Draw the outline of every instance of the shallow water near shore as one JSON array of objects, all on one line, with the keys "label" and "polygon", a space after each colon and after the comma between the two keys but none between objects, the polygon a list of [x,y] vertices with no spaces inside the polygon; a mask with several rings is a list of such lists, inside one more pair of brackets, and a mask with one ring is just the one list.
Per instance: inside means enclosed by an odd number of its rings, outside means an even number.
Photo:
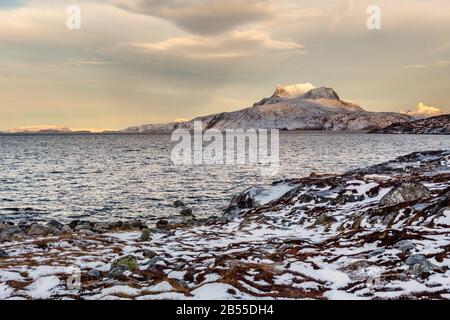
[{"label": "shallow water near shore", "polygon": [[408,135],[384,135],[302,132],[302,133],[280,133],[280,154],[281,168],[277,176],[263,176],[259,166],[252,165],[214,166],[174,166],[170,159],[172,144],[169,135],[153,134],[143,135],[46,135],[0,136],[0,220],[29,221],[43,221],[51,219],[66,220],[78,219],[102,221],[137,218],[149,220],[178,214],[179,209],[173,208],[173,202],[178,199],[182,200],[193,209],[195,215],[203,217],[220,214],[222,209],[227,205],[232,195],[250,186],[270,183],[277,180],[307,176],[312,173],[338,173],[387,161],[412,152],[429,150],[450,149],[450,136]]}]

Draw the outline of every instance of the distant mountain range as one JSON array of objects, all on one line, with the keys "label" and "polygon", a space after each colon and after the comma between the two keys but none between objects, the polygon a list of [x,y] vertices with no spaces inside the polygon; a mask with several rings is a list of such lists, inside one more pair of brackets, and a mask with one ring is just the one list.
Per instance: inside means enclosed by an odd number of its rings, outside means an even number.
[{"label": "distant mountain range", "polygon": [[365,110],[358,105],[341,100],[337,93],[332,88],[314,88],[310,83],[285,86],[278,85],[272,97],[265,98],[248,108],[233,112],[227,112],[200,117],[186,122],[176,122],[164,124],[153,124],[131,127],[121,131],[127,133],[145,133],[170,132],[178,128],[193,129],[194,121],[202,121],[204,129],[245,129],[256,128],[277,129],[289,131],[302,130],[347,131],[368,131],[386,127],[394,123],[405,122],[413,119],[410,115],[388,112],[370,112]]},{"label": "distant mountain range", "polygon": [[49,126],[45,125],[41,126],[35,126],[21,127],[7,130],[1,133],[12,134],[21,134],[19,133],[28,134],[51,134],[64,133],[68,133],[72,132],[69,128],[61,126]]},{"label": "distant mountain range", "polygon": [[63,126],[59,126],[45,125],[43,126],[36,126],[22,127],[11,129],[4,131],[0,131],[0,134],[12,134],[17,135],[21,134],[28,135],[34,134],[38,135],[40,134],[45,135],[49,134],[49,135],[53,134],[57,135],[58,134],[80,134],[103,133],[114,133],[114,131],[104,131],[85,129],[70,129]]},{"label": "distant mountain range", "polygon": [[391,125],[385,128],[375,130],[370,133],[396,134],[450,134],[450,114],[444,115],[423,119],[412,121],[411,122],[397,123]]}]

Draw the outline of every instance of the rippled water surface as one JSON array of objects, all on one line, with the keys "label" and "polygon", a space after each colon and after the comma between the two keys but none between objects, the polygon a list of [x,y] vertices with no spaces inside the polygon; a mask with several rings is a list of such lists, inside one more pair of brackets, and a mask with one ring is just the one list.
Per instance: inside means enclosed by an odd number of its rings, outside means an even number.
[{"label": "rippled water surface", "polygon": [[116,220],[136,217],[150,220],[154,218],[173,215],[178,211],[172,207],[174,200],[181,199],[194,209],[195,214],[201,216],[217,215],[228,202],[233,194],[251,185],[268,183],[280,179],[306,176],[312,172],[321,173],[329,172],[336,173],[389,160],[401,155],[422,150],[450,149],[450,136],[392,135],[342,134],[326,133],[281,133],[280,138],[280,149],[281,169],[278,175],[273,177],[262,176],[260,168],[254,165],[230,166],[174,166],[169,159],[172,148],[169,135],[51,135],[29,136],[0,136],[0,219],[46,220],[51,218],[68,219]]}]

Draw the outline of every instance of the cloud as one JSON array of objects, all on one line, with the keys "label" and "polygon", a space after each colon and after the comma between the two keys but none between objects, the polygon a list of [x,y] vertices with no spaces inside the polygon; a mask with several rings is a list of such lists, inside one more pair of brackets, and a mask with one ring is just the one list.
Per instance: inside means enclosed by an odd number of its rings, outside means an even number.
[{"label": "cloud", "polygon": [[403,66],[403,68],[408,69],[419,69],[426,68],[426,65],[420,64],[410,64],[412,65],[407,65]]},{"label": "cloud", "polygon": [[417,118],[423,118],[435,116],[440,115],[444,113],[441,109],[434,107],[426,105],[422,102],[417,105],[417,106],[415,110],[411,111],[401,112]]},{"label": "cloud", "polygon": [[239,26],[250,23],[265,20],[273,16],[274,14],[268,1],[262,0],[248,0],[243,3],[242,0],[114,0],[115,5],[130,12],[153,16],[165,19],[171,21],[184,30],[199,35],[215,35],[232,30]]},{"label": "cloud", "polygon": [[438,67],[446,67],[450,66],[450,60],[439,60],[441,61],[437,61],[434,65]]},{"label": "cloud", "polygon": [[170,55],[193,59],[232,59],[251,56],[266,53],[269,51],[283,51],[300,53],[304,53],[302,44],[290,41],[274,40],[270,34],[264,32],[252,30],[254,31],[233,31],[217,37],[203,37],[199,36],[181,37],[170,38],[164,41],[143,43],[135,43],[131,45],[150,53],[164,53],[165,56]]},{"label": "cloud", "polygon": [[429,64],[415,64],[407,65],[403,66],[403,68],[408,69],[422,69],[430,67],[446,67],[450,66],[450,60],[439,60],[439,61]]},{"label": "cloud", "polygon": [[109,65],[114,64],[114,62],[97,59],[68,59],[63,62],[63,65],[70,66],[98,66]]}]

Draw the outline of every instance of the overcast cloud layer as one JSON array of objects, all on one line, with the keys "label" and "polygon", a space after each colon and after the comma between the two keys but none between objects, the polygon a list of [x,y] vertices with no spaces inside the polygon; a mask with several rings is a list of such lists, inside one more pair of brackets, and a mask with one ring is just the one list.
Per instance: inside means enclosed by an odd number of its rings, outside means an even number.
[{"label": "overcast cloud layer", "polygon": [[82,9],[82,30],[73,31],[66,28],[67,7],[72,1],[21,1],[7,0],[0,3],[0,114],[0,130],[21,126],[40,125],[62,125],[74,128],[101,128],[118,129],[137,124],[168,121],[222,111],[229,111],[244,107],[271,94],[277,84],[308,82],[333,87],[343,98],[359,103],[368,110],[395,111],[412,109],[420,103],[450,111],[450,1],[420,0],[376,1],[382,10],[382,30],[372,32],[366,28],[367,8],[374,1],[276,0],[139,0],[75,1]]}]

